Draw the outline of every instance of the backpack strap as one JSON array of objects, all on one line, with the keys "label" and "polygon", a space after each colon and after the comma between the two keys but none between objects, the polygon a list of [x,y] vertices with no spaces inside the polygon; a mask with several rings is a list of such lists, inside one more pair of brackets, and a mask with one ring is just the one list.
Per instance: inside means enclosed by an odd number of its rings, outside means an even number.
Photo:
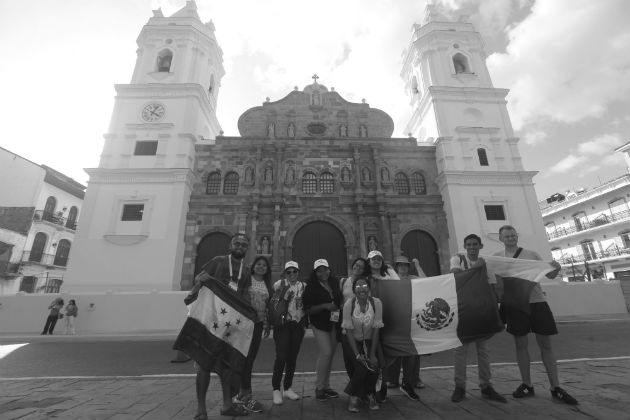
[{"label": "backpack strap", "polygon": [[513,256],[514,259],[515,257],[515,259],[519,257],[519,256],[523,250],[523,248],[519,247]]},{"label": "backpack strap", "polygon": [[469,269],[467,260],[463,254],[458,254],[460,259],[460,265],[463,264],[465,268],[465,270],[467,270]]}]

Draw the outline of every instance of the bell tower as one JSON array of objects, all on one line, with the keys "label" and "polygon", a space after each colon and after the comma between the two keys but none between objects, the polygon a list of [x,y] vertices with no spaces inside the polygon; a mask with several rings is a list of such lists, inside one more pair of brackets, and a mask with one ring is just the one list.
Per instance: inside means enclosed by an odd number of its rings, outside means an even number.
[{"label": "bell tower", "polygon": [[194,1],[187,1],[185,6],[170,17],[165,17],[160,9],[153,11],[153,15],[142,29],[137,40],[137,58],[130,84],[115,84],[116,93],[114,109],[101,156],[99,167],[86,170],[90,177],[64,288],[73,292],[104,291],[179,290],[184,251],[184,231],[191,190],[196,178],[194,171],[195,145],[211,143],[221,129],[216,116],[216,110],[220,81],[224,74],[222,52],[215,37],[213,22],[202,23]]},{"label": "bell tower", "polygon": [[455,22],[447,20],[433,5],[428,4],[422,24],[413,24],[411,41],[403,56],[402,76],[412,112],[406,131],[420,143],[435,145],[438,171],[438,184],[443,197],[449,225],[449,245],[451,253],[461,249],[464,236],[477,232],[484,240],[486,253],[501,249],[502,245],[498,240],[498,229],[505,224],[513,224],[520,233],[522,245],[538,251],[542,256],[551,256],[538,206],[532,178],[538,172],[524,171],[518,146],[519,139],[515,137],[506,105],[508,90],[494,87],[485,61],[484,42],[471,23],[462,18]]}]

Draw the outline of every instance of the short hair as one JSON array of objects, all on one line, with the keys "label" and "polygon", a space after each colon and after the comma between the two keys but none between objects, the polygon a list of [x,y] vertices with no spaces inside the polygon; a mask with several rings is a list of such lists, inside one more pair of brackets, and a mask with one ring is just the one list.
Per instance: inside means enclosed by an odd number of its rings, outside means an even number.
[{"label": "short hair", "polygon": [[480,245],[482,244],[482,240],[481,239],[478,235],[474,234],[468,234],[464,239],[464,246],[467,240],[468,241],[469,239],[473,239],[477,240]]},{"label": "short hair", "polygon": [[503,230],[514,230],[516,233],[516,230],[514,226],[510,225],[502,225],[499,230],[499,234],[501,234]]},{"label": "short hair", "polygon": [[234,240],[241,237],[246,239],[249,245],[251,242],[249,238],[245,233],[239,233],[241,232],[233,234],[230,240],[230,243]]}]

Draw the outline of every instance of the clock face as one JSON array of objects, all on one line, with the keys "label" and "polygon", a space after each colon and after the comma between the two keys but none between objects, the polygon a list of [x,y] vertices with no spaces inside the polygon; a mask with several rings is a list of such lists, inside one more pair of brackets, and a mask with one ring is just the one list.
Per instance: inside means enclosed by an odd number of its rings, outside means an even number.
[{"label": "clock face", "polygon": [[156,103],[150,103],[143,108],[141,116],[144,121],[151,122],[155,122],[161,120],[165,113],[165,108],[162,104]]}]

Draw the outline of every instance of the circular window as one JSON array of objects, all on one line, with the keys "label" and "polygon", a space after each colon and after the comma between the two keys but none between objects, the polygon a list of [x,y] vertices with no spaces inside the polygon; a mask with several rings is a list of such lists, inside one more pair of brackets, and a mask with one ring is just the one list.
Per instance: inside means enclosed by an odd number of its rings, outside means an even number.
[{"label": "circular window", "polygon": [[310,123],[307,127],[307,131],[311,134],[316,135],[320,135],[324,134],[327,128],[325,124],[320,122],[315,122],[317,123]]},{"label": "circular window", "polygon": [[459,49],[459,45],[456,43],[454,45],[453,43],[453,47],[456,49]]}]

